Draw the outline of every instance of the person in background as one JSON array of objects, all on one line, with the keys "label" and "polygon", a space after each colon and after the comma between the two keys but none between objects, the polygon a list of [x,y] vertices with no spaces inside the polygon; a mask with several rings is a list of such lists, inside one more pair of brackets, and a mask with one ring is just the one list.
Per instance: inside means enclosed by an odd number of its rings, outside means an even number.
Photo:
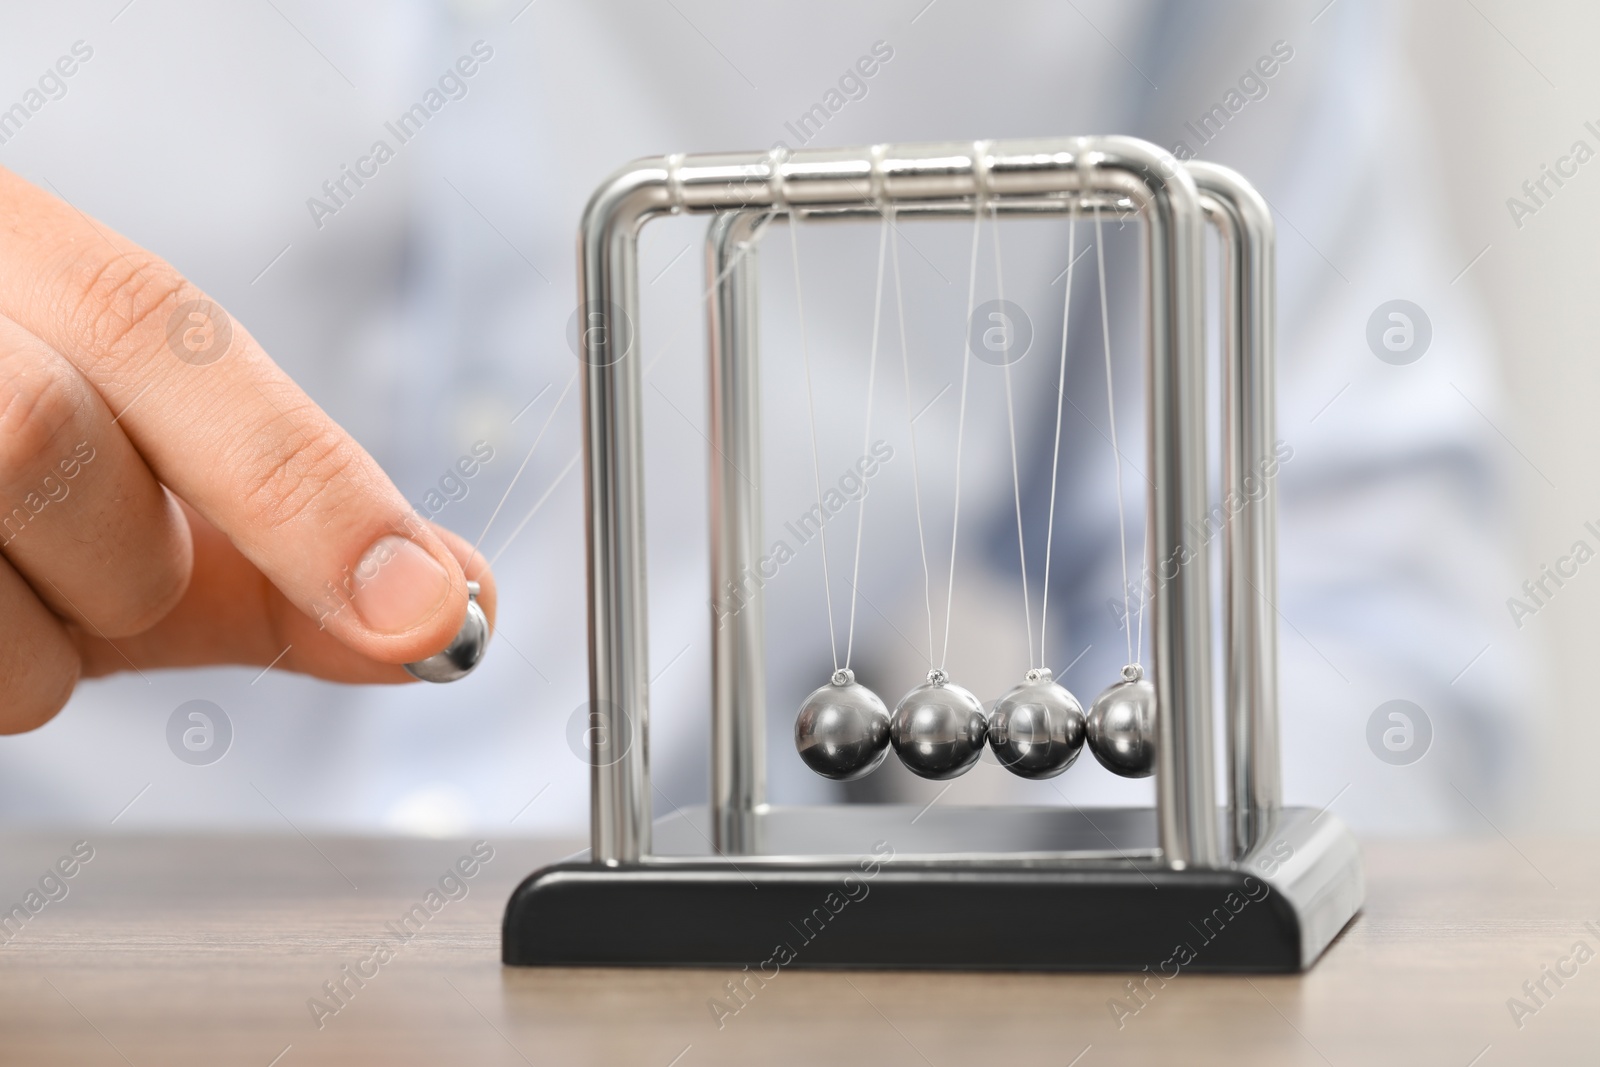
[{"label": "person in background", "polygon": [[[1269,198],[1278,219],[1280,600],[1285,781],[1290,801],[1333,808],[1364,831],[1442,831],[1507,806],[1527,774],[1509,680],[1529,672],[1512,650],[1478,654],[1500,601],[1505,483],[1486,425],[1456,393],[1493,412],[1493,355],[1435,205],[1414,195],[1434,170],[1394,11],[1379,4],[1019,4],[868,10],[837,2],[788,11],[727,4],[407,2],[216,10],[135,6],[97,23],[58,9],[27,12],[4,45],[7,70],[30,70],[89,49],[59,93],[5,130],[0,293],[26,373],[70,378],[110,441],[82,471],[81,502],[132,484],[109,583],[16,553],[71,554],[61,538],[3,549],[30,588],[7,639],[51,640],[63,663],[38,684],[69,686],[71,656],[112,677],[79,685],[63,715],[0,746],[0,808],[13,823],[109,819],[138,792],[128,825],[582,833],[587,819],[582,543],[576,362],[564,339],[574,310],[571,234],[591,188],[628,158],[660,152],[1119,132],[1239,169]],[[709,612],[704,543],[701,221],[671,220],[652,227],[642,248],[653,676],[651,759],[661,811],[704,800]],[[1086,704],[1126,659],[1115,488],[1093,253],[1073,265],[1068,369],[1046,657]],[[1024,640],[1005,416],[992,380],[975,384],[963,516],[951,666],[987,701],[1014,683]],[[364,558],[356,528],[416,536],[407,589],[494,565],[499,591],[494,645],[479,672],[452,687],[350,688],[316,680],[397,681],[397,664],[443,645],[465,604],[457,593],[395,640],[338,617],[318,631],[312,592]],[[921,564],[910,543],[909,438],[891,333],[873,422],[894,456],[874,478],[863,546],[859,670],[891,704],[926,670]],[[896,235],[902,257],[929,530],[948,524],[955,393],[939,391],[959,368],[968,228],[915,225]],[[794,709],[827,672],[820,545],[808,545],[768,588],[770,760],[775,801],[933,797],[894,766],[847,790],[810,776],[788,744]],[[1006,223],[1005,288],[1036,328],[1032,354],[1016,368],[1026,555],[1038,604],[1068,243],[1064,222],[1030,233]],[[819,412],[823,476],[856,460],[876,234],[800,234],[809,331],[819,379],[844,385]],[[814,503],[786,235],[773,235],[765,268],[766,515],[771,530]],[[123,288],[59,269],[48,249],[107,241],[107,257],[165,272],[139,245],[173,264],[173,294],[225,306],[242,348],[212,369],[181,365]],[[1128,530],[1129,558],[1142,559],[1141,403],[1136,226],[1103,234]],[[1054,783],[1022,783],[988,762],[953,787],[948,802],[1146,802],[1150,785],[1111,778],[1087,758]],[[1427,310],[1432,348],[1410,365],[1383,361],[1365,342],[1373,309],[1401,297]],[[168,751],[174,711],[200,698],[227,715],[233,740],[223,762],[199,768]],[[1425,710],[1430,758],[1397,767],[1368,745],[1368,718],[1397,697]],[[294,479],[268,476],[285,453],[322,458],[338,491],[298,512]],[[239,588],[267,578],[278,617],[300,616],[266,643]],[[120,626],[89,639],[78,595],[112,601]],[[207,559],[223,562],[235,584],[197,611]],[[836,583],[852,546],[853,512],[829,531]],[[173,360],[147,399],[138,396],[143,361]],[[84,584],[72,599],[40,590],[58,572]],[[250,508],[263,484],[280,491],[276,508]],[[227,659],[253,668],[157,669]],[[950,563],[934,533],[934,585]],[[278,635],[294,648],[265,671]],[[55,298],[28,286],[59,276]]]}]

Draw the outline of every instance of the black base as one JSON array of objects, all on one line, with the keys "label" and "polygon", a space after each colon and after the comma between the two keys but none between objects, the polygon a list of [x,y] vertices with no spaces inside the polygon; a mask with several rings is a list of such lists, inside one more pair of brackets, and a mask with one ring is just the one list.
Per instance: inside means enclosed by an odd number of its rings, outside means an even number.
[{"label": "black base", "polygon": [[[1021,855],[895,853],[885,842],[810,857],[794,850],[801,826],[816,831],[840,819],[868,834],[893,821],[902,837],[942,835],[970,847],[973,834],[993,822],[992,842],[1014,846],[1001,832],[1057,842],[1084,836],[1085,827],[1099,827],[1136,849],[1147,835],[1144,814],[1098,809],[1094,815],[1050,809],[950,809],[914,827],[909,813],[887,806],[874,811],[792,809],[770,813],[767,830],[786,851],[747,857],[663,856],[643,864],[610,867],[584,862],[565,862],[534,872],[509,900],[503,927],[503,960],[507,965],[745,967],[771,975],[782,967],[958,970],[1151,971],[1171,978],[1181,971],[1283,973],[1307,969],[1357,912],[1364,892],[1356,844],[1333,817],[1296,808],[1284,812],[1268,838],[1233,868],[1173,870],[1150,858],[1121,860],[1079,851],[1070,859],[1039,852]],[[656,837],[673,841],[674,824],[663,823]]]},{"label": "black base", "polygon": [[1363,906],[1362,862],[1355,841],[1333,815],[1300,808],[1282,810],[1251,853],[1226,870],[1172,870],[1160,861],[1150,809],[953,808],[870,805],[762,809],[754,856],[713,856],[705,809],[689,809],[656,824],[651,860],[617,867],[569,861],[535,872],[510,896],[502,938],[501,959],[514,966],[709,966],[775,973],[773,968],[988,969],[1019,971],[1215,971],[1287,972],[1307,969]]},{"label": "black base", "polygon": [[764,968],[769,974],[776,967],[1049,970],[1098,970],[1207,971],[1293,972],[1301,970],[1301,930],[1296,910],[1262,880],[1235,872],[1028,870],[986,871],[964,866],[881,869],[870,879],[857,867],[731,870],[726,864],[675,868],[597,868],[588,864],[563,864],[539,871],[522,884],[509,902],[504,924],[503,959],[509,965],[666,965]]}]

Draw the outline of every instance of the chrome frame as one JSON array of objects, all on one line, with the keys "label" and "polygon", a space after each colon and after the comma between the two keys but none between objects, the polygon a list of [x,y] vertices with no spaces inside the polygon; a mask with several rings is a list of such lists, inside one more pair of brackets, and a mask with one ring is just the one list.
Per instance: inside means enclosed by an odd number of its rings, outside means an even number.
[{"label": "chrome frame", "polygon": [[[1223,422],[1225,495],[1272,449],[1272,221],[1263,201],[1238,174],[1213,165],[1180,163],[1161,148],[1129,137],[1099,137],[653,158],[632,163],[602,184],[584,212],[579,248],[590,652],[592,860],[610,866],[652,860],[648,750],[648,673],[637,251],[638,232],[654,216],[714,213],[707,253],[710,292],[712,602],[760,556],[760,493],[746,474],[760,469],[755,249],[767,220],[873,217],[893,206],[897,215],[970,217],[974,211],[1056,215],[1072,210],[1135,210],[1145,223],[1146,419],[1152,487],[1147,497],[1148,565],[1157,578],[1151,601],[1151,672],[1159,704],[1156,819],[1160,861],[1170,868],[1218,868],[1240,860],[1271,826],[1281,805],[1277,749],[1273,497],[1247,502],[1225,527],[1229,856],[1223,854],[1213,770],[1209,556],[1186,540],[1207,521],[1203,223],[1208,217],[1222,236],[1228,269],[1224,272],[1225,396]],[[713,615],[712,835],[719,853],[759,855],[765,787],[764,642],[759,588],[726,626]]]},{"label": "chrome frame", "polygon": [[1196,161],[1185,164],[1201,192],[1202,205],[1218,233],[1222,251],[1223,401],[1224,421],[1223,500],[1240,493],[1245,503],[1224,527],[1225,597],[1224,610],[1230,825],[1236,858],[1265,836],[1283,804],[1278,726],[1276,591],[1276,498],[1264,487],[1260,499],[1250,500],[1247,480],[1275,451],[1275,229],[1268,203],[1235,170]]}]

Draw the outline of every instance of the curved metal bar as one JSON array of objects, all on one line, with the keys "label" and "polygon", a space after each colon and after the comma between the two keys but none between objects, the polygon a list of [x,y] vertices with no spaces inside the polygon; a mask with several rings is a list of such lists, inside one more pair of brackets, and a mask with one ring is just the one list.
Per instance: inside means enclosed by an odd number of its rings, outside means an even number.
[{"label": "curved metal bar", "polygon": [[1217,164],[1188,162],[1207,215],[1220,231],[1223,256],[1223,400],[1224,436],[1222,516],[1225,562],[1224,611],[1230,821],[1234,858],[1242,857],[1267,831],[1282,807],[1277,664],[1275,497],[1268,472],[1275,466],[1275,229],[1269,205],[1239,173]]},{"label": "curved metal bar", "polygon": [[589,727],[591,774],[591,839],[595,861],[610,864],[635,860],[650,850],[651,802],[648,769],[648,663],[640,379],[636,250],[639,229],[649,217],[671,210],[666,168],[633,166],[612,177],[591,198],[581,222],[579,246],[579,343],[585,463],[585,504],[590,678]]},{"label": "curved metal bar", "polygon": [[760,814],[766,803],[766,699],[762,557],[762,534],[757,246],[758,227],[772,212],[751,210],[716,215],[707,233],[709,388],[709,472],[712,704],[711,727],[711,830],[713,847],[721,854],[746,855],[760,853]]},{"label": "curved metal bar", "polygon": [[[1073,193],[1129,199],[1145,221],[1148,423],[1152,486],[1148,497],[1149,563],[1156,578],[1151,604],[1153,677],[1162,714],[1158,718],[1157,816],[1163,857],[1173,868],[1219,866],[1211,728],[1209,563],[1202,546],[1185,543],[1205,517],[1205,431],[1202,317],[1202,213],[1197,186],[1182,165],[1158,146],[1129,137],[875,147],[868,151],[808,150],[789,154],[666,157],[635,163],[605,184],[586,210],[580,241],[580,309],[633,330],[638,315],[635,251],[638,228],[653,214],[765,207],[783,211],[966,201],[972,209]],[[647,695],[637,346],[622,346],[611,329],[602,340],[585,339],[586,492],[589,505],[591,702],[617,725],[635,725],[635,747],[611,762],[595,741],[593,843],[597,863],[635,862],[649,850],[649,783],[644,751]]]}]

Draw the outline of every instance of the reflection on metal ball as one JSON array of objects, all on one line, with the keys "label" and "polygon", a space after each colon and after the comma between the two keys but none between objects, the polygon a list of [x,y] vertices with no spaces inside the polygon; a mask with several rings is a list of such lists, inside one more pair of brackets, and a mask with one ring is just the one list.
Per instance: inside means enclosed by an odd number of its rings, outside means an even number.
[{"label": "reflection on metal ball", "polygon": [[1157,702],[1154,686],[1143,678],[1142,670],[1136,665],[1124,668],[1123,680],[1107,688],[1094,702],[1087,718],[1086,730],[1089,747],[1103,767],[1121,776],[1131,778],[1142,778],[1154,773],[1155,759]]},{"label": "reflection on metal ball", "polygon": [[981,702],[966,689],[950,683],[942,670],[930,671],[928,682],[910,691],[898,704],[890,723],[890,741],[903,764],[920,777],[935,780],[952,779],[964,773],[981,757],[987,731],[987,720]]},{"label": "reflection on metal ball", "polygon": [[834,780],[847,781],[864,777],[878,768],[887,756],[890,717],[884,702],[869,689],[855,682],[853,673],[848,668],[835,671],[831,681],[810,694],[802,706],[795,722],[795,744],[800,757],[815,773]]},{"label": "reflection on metal ball", "polygon": [[480,590],[479,582],[469,581],[467,585],[469,598],[465,620],[453,640],[444,650],[420,661],[403,664],[404,669],[413,676],[421,680],[438,683],[452,682],[464,677],[478,665],[486,651],[489,635],[489,626],[485,615],[477,600]]},{"label": "reflection on metal ball", "polygon": [[1085,717],[1080,704],[1069,690],[1055,682],[1049,669],[1029,670],[1025,680],[996,702],[988,723],[988,742],[999,762],[1014,774],[1031,779],[1047,779],[1060,774],[1073,764],[1081,751],[1085,736]]}]

